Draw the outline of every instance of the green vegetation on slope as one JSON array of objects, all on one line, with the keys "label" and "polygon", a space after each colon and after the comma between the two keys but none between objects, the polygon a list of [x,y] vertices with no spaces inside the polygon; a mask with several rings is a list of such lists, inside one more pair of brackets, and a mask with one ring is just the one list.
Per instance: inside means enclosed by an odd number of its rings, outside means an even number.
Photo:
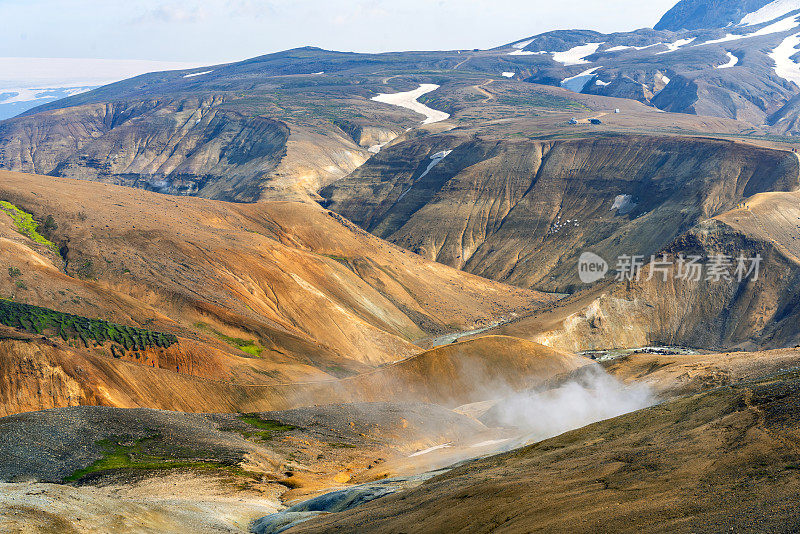
[{"label": "green vegetation on slope", "polygon": [[246,353],[259,358],[264,349],[264,347],[259,344],[258,341],[228,336],[219,332],[206,323],[199,322],[195,324],[196,327],[207,331],[213,334],[221,340],[237,348]]},{"label": "green vegetation on slope", "polygon": [[[34,220],[32,215],[22,210],[10,202],[0,200],[0,209],[11,217],[18,232],[28,237],[36,243],[46,246],[55,252],[59,252],[57,246],[38,232],[39,224]],[[48,221],[52,220],[51,217]]]},{"label": "green vegetation on slope", "polygon": [[172,459],[161,455],[149,454],[143,451],[142,445],[152,438],[144,438],[127,444],[122,440],[111,440],[107,439],[97,442],[104,450],[103,457],[85,468],[78,470],[64,480],[69,482],[78,480],[90,474],[104,471],[124,469],[131,469],[148,470],[178,468],[223,468],[228,466],[220,462],[202,461],[187,459]]},{"label": "green vegetation on slope", "polygon": [[527,93],[521,93],[517,94],[504,94],[497,97],[498,104],[517,107],[530,107],[570,111],[587,111],[589,108],[577,101],[559,96],[542,93],[533,94]]},{"label": "green vegetation on slope", "polygon": [[[98,345],[108,341],[118,344],[126,350],[142,350],[149,347],[157,347],[166,348],[179,341],[174,334],[156,332],[112,323],[98,319],[92,319],[64,313],[41,307],[0,299],[0,324],[25,330],[30,333],[56,335],[60,336],[64,341],[71,339],[80,339],[85,347],[89,348],[89,340],[94,340]],[[116,350],[112,347],[112,353],[116,356]]]},{"label": "green vegetation on slope", "polygon": [[242,414],[238,417],[244,422],[251,426],[261,429],[260,431],[238,431],[245,437],[257,437],[265,441],[272,438],[273,433],[285,432],[297,429],[298,427],[275,420],[264,419],[257,414],[252,413],[250,414]]}]

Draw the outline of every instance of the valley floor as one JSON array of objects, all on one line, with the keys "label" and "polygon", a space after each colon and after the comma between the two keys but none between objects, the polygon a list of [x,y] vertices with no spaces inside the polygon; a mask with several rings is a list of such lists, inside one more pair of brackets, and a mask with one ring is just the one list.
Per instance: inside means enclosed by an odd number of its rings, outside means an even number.
[{"label": "valley floor", "polygon": [[[786,349],[766,352],[683,355],[629,354],[604,363],[610,376],[591,365],[553,377],[550,383],[519,393],[486,390],[481,401],[459,406],[413,403],[350,403],[255,414],[189,414],[152,410],[91,407],[62,408],[0,418],[0,510],[2,532],[247,532],[278,532],[276,525],[294,525],[289,532],[479,532],[576,531],[663,532],[666,524],[672,532],[768,531],[800,524],[800,508],[792,496],[800,489],[800,443],[799,350]],[[600,392],[593,405],[621,404],[642,393],[641,399],[615,412],[595,411],[581,424],[569,410],[560,412],[568,427],[541,427],[552,410],[563,410],[557,393],[567,388],[570,394]],[[299,503],[331,491],[350,488],[352,492],[311,507]],[[524,398],[524,415],[503,419]],[[289,513],[271,515],[290,506]]]}]

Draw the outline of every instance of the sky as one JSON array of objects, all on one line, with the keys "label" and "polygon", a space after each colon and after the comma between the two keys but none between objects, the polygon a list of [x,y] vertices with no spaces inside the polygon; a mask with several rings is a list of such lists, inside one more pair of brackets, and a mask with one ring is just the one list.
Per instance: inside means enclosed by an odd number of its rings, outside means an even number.
[{"label": "sky", "polygon": [[299,46],[316,46],[328,49],[365,52],[489,48],[553,29],[586,28],[605,32],[623,31],[652,26],[678,0],[278,0],[0,0],[0,57],[83,58],[150,60],[196,64],[211,64],[238,60]]}]

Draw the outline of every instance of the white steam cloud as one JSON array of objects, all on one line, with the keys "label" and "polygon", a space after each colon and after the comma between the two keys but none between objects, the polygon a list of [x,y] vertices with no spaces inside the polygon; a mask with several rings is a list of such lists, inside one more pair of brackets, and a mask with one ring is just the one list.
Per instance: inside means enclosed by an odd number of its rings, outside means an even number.
[{"label": "white steam cloud", "polygon": [[600,366],[592,365],[580,370],[577,376],[552,389],[529,390],[513,394],[499,402],[480,418],[486,425],[518,428],[523,434],[525,442],[537,442],[592,423],[622,415],[653,405],[656,400],[649,387],[642,384],[626,385],[608,374]]}]

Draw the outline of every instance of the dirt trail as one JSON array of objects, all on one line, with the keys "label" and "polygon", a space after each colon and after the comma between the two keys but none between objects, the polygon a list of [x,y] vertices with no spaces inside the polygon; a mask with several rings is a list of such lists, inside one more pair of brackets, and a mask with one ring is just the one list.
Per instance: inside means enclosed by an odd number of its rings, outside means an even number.
[{"label": "dirt trail", "polygon": [[595,119],[599,119],[609,114],[607,113],[609,112],[604,112],[593,115],[593,116],[581,119],[577,119],[578,124],[589,124],[591,120]]},{"label": "dirt trail", "polygon": [[460,62],[453,67],[453,70],[456,70],[461,66],[473,58],[475,56],[469,56],[464,60]]},{"label": "dirt trail", "polygon": [[487,98],[482,101],[482,103],[487,103],[496,98],[492,93],[485,89],[485,87],[495,81],[493,80],[489,80],[479,85],[474,85],[473,88]]}]

